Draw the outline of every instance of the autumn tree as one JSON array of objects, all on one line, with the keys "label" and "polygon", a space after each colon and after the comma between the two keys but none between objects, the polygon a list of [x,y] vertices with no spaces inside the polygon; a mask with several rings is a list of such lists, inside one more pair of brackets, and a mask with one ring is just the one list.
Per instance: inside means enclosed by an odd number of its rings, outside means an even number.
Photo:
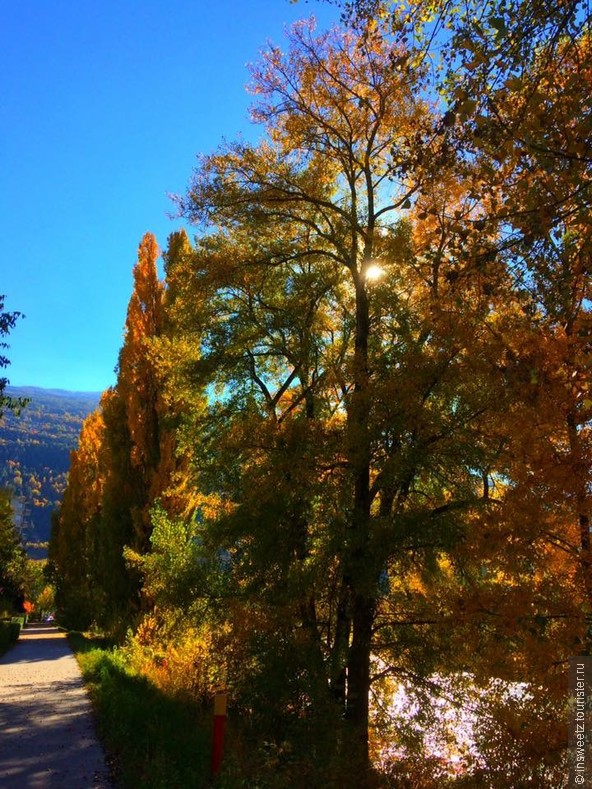
[{"label": "autumn tree", "polygon": [[[506,91],[493,90],[491,101],[498,123],[507,135],[503,153],[496,154],[503,183],[503,203],[497,210],[503,214],[509,231],[505,243],[512,248],[513,268],[529,319],[530,340],[522,353],[524,365],[529,363],[533,380],[530,397],[536,398],[539,414],[546,413],[547,420],[537,440],[530,443],[538,457],[538,475],[554,488],[555,507],[570,503],[579,533],[579,561],[583,588],[590,606],[592,589],[589,540],[591,460],[589,426],[591,403],[588,391],[590,364],[590,282],[589,261],[591,230],[589,212],[591,199],[590,142],[590,105],[591,47],[589,21],[573,16],[577,6],[566,5],[563,27],[530,58],[529,67],[507,81]],[[569,527],[564,537],[572,543]]]},{"label": "autumn tree", "polygon": [[[473,193],[480,196],[484,211],[479,215],[455,216],[465,236],[472,236],[475,227],[488,236],[489,255],[502,262],[512,279],[512,297],[517,308],[514,318],[491,327],[505,356],[500,360],[508,409],[497,421],[500,455],[491,481],[497,480],[497,494],[503,493],[485,532],[506,546],[502,572],[513,578],[511,594],[502,595],[492,586],[481,601],[483,610],[498,618],[497,636],[508,645],[517,667],[528,654],[532,662],[521,667],[524,676],[538,676],[546,704],[553,698],[555,722],[559,718],[564,689],[563,669],[570,654],[589,650],[590,572],[590,400],[588,392],[589,366],[590,280],[588,268],[590,227],[590,13],[585,4],[576,1],[549,5],[532,0],[494,1],[455,6],[445,3],[406,2],[403,14],[390,3],[351,3],[347,10],[358,12],[363,21],[370,13],[389,18],[396,30],[406,28],[413,38],[416,58],[434,64],[434,83],[439,83],[443,117],[442,134],[456,150],[459,173],[469,165],[477,177]],[[550,745],[542,755],[531,742],[535,762],[557,750],[554,726],[542,739]],[[519,659],[519,643],[530,644]]]},{"label": "autumn tree", "polygon": [[124,548],[129,547],[142,553],[148,550],[151,525],[149,510],[160,488],[157,480],[161,449],[159,399],[156,374],[149,350],[150,341],[160,334],[162,322],[162,288],[157,271],[158,248],[154,235],[147,233],[140,243],[137,262],[133,270],[134,286],[127,310],[124,341],[119,358],[117,385],[103,394],[100,409],[84,423],[78,448],[72,457],[72,469],[58,521],[52,539],[52,559],[58,570],[58,604],[62,606],[78,606],[80,617],[97,623],[108,630],[124,632],[133,614],[141,605],[139,595],[140,579],[124,560]]},{"label": "autumn tree", "polygon": [[151,527],[149,510],[152,503],[154,481],[160,458],[160,444],[156,376],[149,354],[149,341],[161,331],[162,311],[162,287],[157,274],[158,245],[153,235],[147,232],[139,246],[137,262],[133,270],[134,286],[128,306],[123,347],[120,351],[116,386],[105,394],[102,405],[104,424],[103,442],[105,461],[96,561],[99,587],[103,590],[105,601],[101,624],[121,636],[141,606],[139,576],[124,560],[124,549],[128,547],[142,553],[148,550]]},{"label": "autumn tree", "polygon": [[135,532],[134,546],[145,551],[148,547],[148,538],[150,531],[150,520],[148,511],[153,494],[153,478],[159,463],[160,446],[156,374],[149,356],[148,347],[150,340],[160,334],[162,326],[162,303],[163,287],[158,278],[157,261],[160,253],[155,237],[150,233],[146,233],[139,246],[137,262],[133,270],[134,287],[128,306],[125,328],[124,341],[119,357],[117,391],[124,405],[130,444],[129,451],[134,501],[130,501],[130,510]]},{"label": "autumn tree", "polygon": [[[386,574],[396,576],[401,570],[400,559],[423,551],[450,550],[463,531],[459,515],[483,499],[482,487],[471,469],[486,468],[489,447],[475,437],[478,417],[491,404],[491,389],[477,385],[489,353],[481,312],[489,308],[484,298],[465,316],[457,305],[470,302],[451,286],[460,273],[450,261],[458,235],[450,222],[438,255],[423,254],[436,276],[426,278],[414,266],[411,232],[401,217],[440,167],[441,179],[449,154],[440,144],[434,119],[421,99],[422,69],[410,69],[406,49],[380,35],[372,25],[362,37],[334,32],[316,38],[307,23],[294,27],[287,55],[272,47],[253,71],[253,91],[259,98],[252,116],[266,127],[267,139],[257,147],[236,143],[202,159],[180,208],[186,216],[208,228],[215,224],[223,232],[204,239],[204,258],[219,281],[220,306],[231,311],[218,336],[210,331],[207,349],[216,349],[223,378],[226,364],[239,365],[247,384],[243,395],[254,391],[271,424],[310,406],[313,415],[323,399],[344,430],[330,460],[311,462],[332,469],[339,505],[332,519],[334,556],[339,570],[333,611],[330,680],[336,699],[344,692],[345,715],[356,739],[360,764],[368,761],[368,703],[371,669]],[[299,292],[295,271],[308,276],[312,310],[301,300],[294,313],[285,307]],[[467,267],[465,281],[478,288],[477,267]],[[473,260],[482,250],[473,239],[468,241]],[[417,539],[425,521],[431,525],[428,539]],[[270,532],[279,522],[269,506]],[[466,353],[472,344],[475,361],[466,363]],[[467,214],[479,215],[467,196]],[[306,545],[314,530],[302,531]],[[299,477],[297,487],[307,490],[305,480]],[[241,353],[230,349],[239,338]],[[250,488],[261,489],[261,477]],[[309,325],[297,324],[312,315]],[[419,166],[425,155],[430,166]]]},{"label": "autumn tree", "polygon": [[164,254],[165,288],[162,301],[162,324],[160,332],[149,337],[146,345],[157,389],[156,412],[158,422],[159,454],[151,488],[151,499],[159,498],[166,511],[172,514],[191,514],[195,507],[194,498],[187,474],[187,468],[194,451],[191,441],[184,441],[181,432],[182,416],[197,415],[201,410],[204,400],[201,388],[188,380],[183,371],[199,360],[199,343],[196,339],[195,315],[199,312],[191,284],[194,251],[185,229],[170,234]]},{"label": "autumn tree", "polygon": [[104,606],[98,570],[98,560],[102,549],[99,543],[99,527],[103,504],[103,493],[106,472],[104,452],[104,440],[105,426],[102,409],[99,408],[86,418],[81,429],[78,446],[71,454],[68,484],[60,507],[53,524],[49,553],[49,558],[57,577],[56,603],[65,625],[84,629],[96,620],[98,611]]},{"label": "autumn tree", "polygon": [[[412,84],[391,80],[387,66],[389,54],[394,58],[401,54],[399,47],[390,47],[390,54],[373,42],[358,43],[346,36],[326,35],[315,39],[309,25],[302,24],[293,29],[290,52],[286,57],[275,47],[265,54],[262,64],[253,72],[253,89],[261,98],[252,116],[266,127],[269,139],[257,148],[238,143],[201,161],[181,210],[194,221],[213,221],[230,225],[260,216],[273,223],[287,222],[309,238],[303,255],[325,258],[349,276],[354,291],[352,381],[347,406],[348,441],[347,456],[352,488],[351,513],[346,531],[342,578],[353,639],[347,656],[348,682],[347,717],[358,734],[361,760],[367,761],[368,701],[370,678],[371,634],[376,602],[374,573],[369,569],[370,487],[369,377],[368,350],[370,315],[367,273],[375,257],[375,236],[388,222],[394,211],[406,204],[417,185],[405,182],[400,166],[409,150],[414,126],[421,122],[426,110],[415,100]],[[395,190],[388,181],[400,178]]]},{"label": "autumn tree", "polygon": [[[488,710],[477,730],[482,755],[465,763],[472,779],[489,786],[556,781],[561,769],[562,662],[575,650],[587,650],[592,583],[589,535],[590,433],[589,123],[590,67],[586,20],[573,2],[547,9],[536,0],[491,1],[458,8],[442,3],[357,3],[358,19],[349,30],[316,35],[310,22],[293,27],[287,53],[270,45],[253,71],[254,119],[265,131],[259,144],[230,143],[200,160],[179,211],[202,231],[193,246],[184,230],[171,235],[164,256],[166,287],[157,280],[157,244],[149,233],[140,245],[116,386],[103,400],[99,455],[100,511],[96,527],[77,514],[98,510],[74,466],[63,522],[80,554],[89,557],[109,625],[119,619],[123,630],[142,606],[138,590],[143,573],[145,618],[136,639],[199,640],[202,696],[214,676],[229,681],[240,705],[279,742],[314,731],[325,738],[301,780],[363,785],[369,775],[369,727],[378,723],[403,746],[413,741],[423,759],[426,745],[400,719],[390,729],[384,707],[368,703],[372,688],[387,695],[400,682],[425,701],[418,715],[428,725],[430,694],[456,691]],[[524,731],[525,697],[508,701],[508,683],[530,681],[532,725]],[[404,760],[390,762],[394,782],[426,774],[420,760]],[[449,779],[439,766],[432,769],[431,786]],[[92,469],[92,454],[81,449],[77,464]]]}]

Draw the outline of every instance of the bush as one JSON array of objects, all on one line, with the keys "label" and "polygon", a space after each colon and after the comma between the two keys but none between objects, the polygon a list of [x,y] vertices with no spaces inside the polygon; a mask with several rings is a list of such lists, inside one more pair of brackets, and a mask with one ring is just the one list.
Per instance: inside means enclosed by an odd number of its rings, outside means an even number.
[{"label": "bush", "polygon": [[167,789],[188,787],[205,787],[209,785],[209,771],[211,710],[203,711],[198,705],[164,694],[147,678],[139,674],[131,664],[129,655],[122,649],[107,649],[97,646],[80,635],[70,635],[69,639],[80,665],[97,714],[99,732],[121,787],[136,787],[140,785],[146,789]]},{"label": "bush", "polygon": [[17,641],[20,634],[21,628],[24,623],[24,618],[18,617],[14,617],[9,620],[0,620],[0,653],[4,652]]}]

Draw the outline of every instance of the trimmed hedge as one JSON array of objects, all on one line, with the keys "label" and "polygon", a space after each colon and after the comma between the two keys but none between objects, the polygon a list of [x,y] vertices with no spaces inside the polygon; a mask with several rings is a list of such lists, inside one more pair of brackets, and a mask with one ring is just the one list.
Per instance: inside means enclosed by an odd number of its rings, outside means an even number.
[{"label": "trimmed hedge", "polygon": [[0,653],[5,651],[17,641],[19,637],[21,629],[24,625],[25,619],[24,617],[13,617],[8,620],[0,620]]}]

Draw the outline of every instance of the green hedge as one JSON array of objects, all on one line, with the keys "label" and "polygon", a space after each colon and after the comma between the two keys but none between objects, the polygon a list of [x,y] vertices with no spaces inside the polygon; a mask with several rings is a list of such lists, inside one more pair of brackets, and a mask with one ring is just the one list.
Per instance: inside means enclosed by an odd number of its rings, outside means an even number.
[{"label": "green hedge", "polygon": [[24,625],[24,617],[13,617],[10,619],[0,620],[0,653],[5,651],[17,641],[19,637],[21,629]]}]

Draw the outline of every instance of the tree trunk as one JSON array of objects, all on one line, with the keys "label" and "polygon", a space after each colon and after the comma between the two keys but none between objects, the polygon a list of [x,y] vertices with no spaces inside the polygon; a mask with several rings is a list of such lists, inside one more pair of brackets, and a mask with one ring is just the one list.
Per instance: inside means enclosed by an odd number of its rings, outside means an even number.
[{"label": "tree trunk", "polygon": [[351,467],[353,472],[354,498],[344,565],[345,572],[344,577],[350,593],[350,603],[352,639],[348,657],[347,680],[346,719],[350,727],[352,754],[356,770],[363,774],[369,770],[368,724],[369,720],[370,664],[372,632],[376,603],[372,581],[373,577],[369,547],[370,505],[370,462],[368,341],[370,328],[369,315],[369,303],[364,280],[361,276],[356,279],[356,324],[354,370],[354,388],[349,416],[349,454]]},{"label": "tree trunk", "polygon": [[375,610],[375,599],[361,595],[354,595],[352,602],[352,640],[348,664],[348,685],[346,719],[351,729],[353,753],[355,765],[365,772],[369,769],[369,703],[370,681],[370,664],[372,641],[372,633]]}]

